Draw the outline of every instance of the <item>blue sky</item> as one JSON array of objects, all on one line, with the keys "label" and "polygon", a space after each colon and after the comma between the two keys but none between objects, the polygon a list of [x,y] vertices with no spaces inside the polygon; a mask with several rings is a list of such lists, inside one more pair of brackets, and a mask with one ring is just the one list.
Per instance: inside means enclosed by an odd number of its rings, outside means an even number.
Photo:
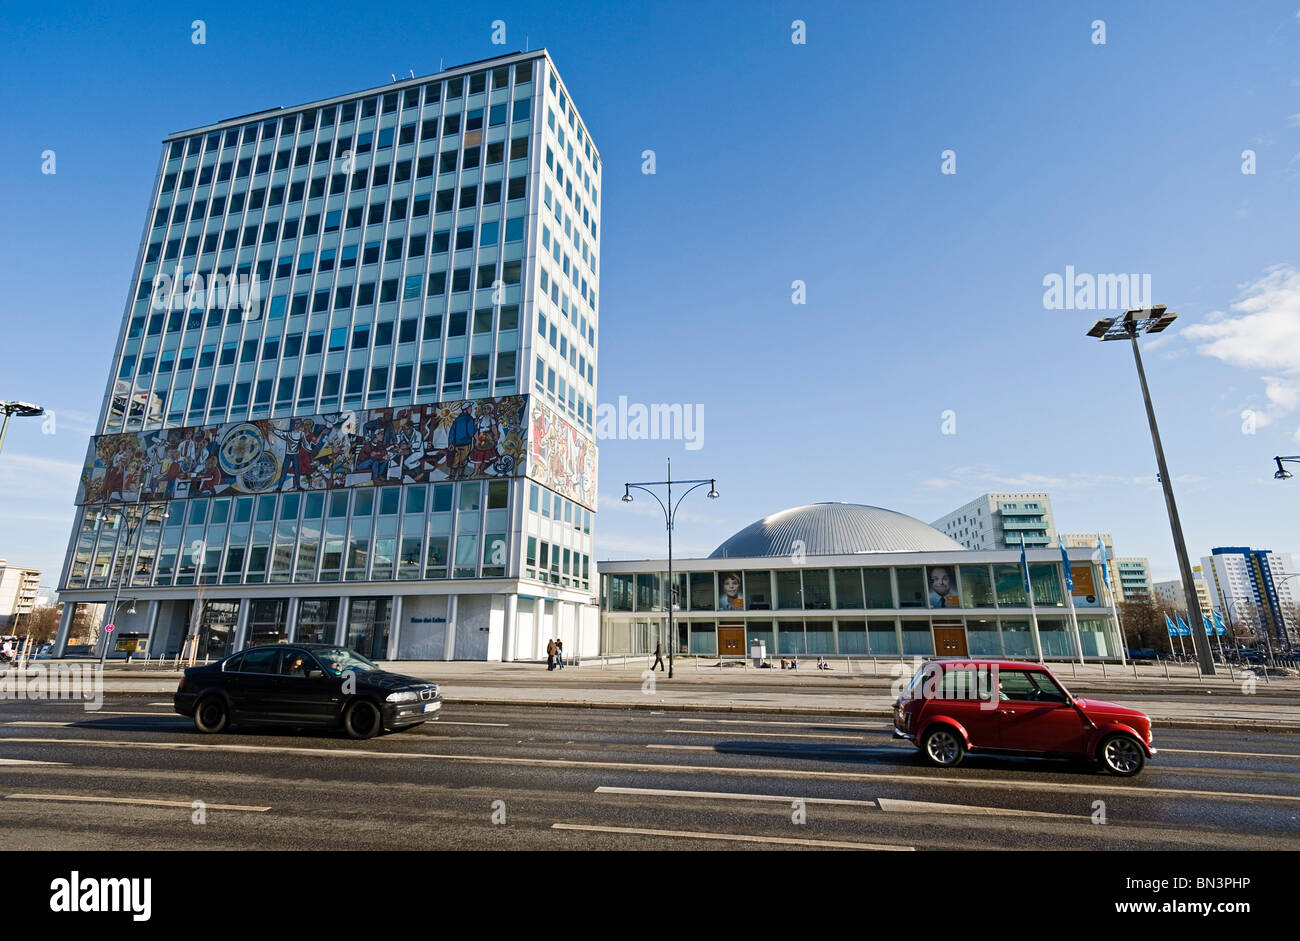
[{"label": "blue sky", "polygon": [[[1300,3],[829,4],[812,2],[580,4],[470,3],[187,5],[82,10],[58,4],[5,4],[0,54],[7,124],[0,173],[6,223],[0,230],[1,398],[36,401],[56,411],[54,435],[36,421],[13,421],[0,460],[0,557],[42,567],[53,585],[66,543],[78,471],[105,383],[163,135],[269,106],[295,104],[521,48],[549,48],[603,156],[599,400],[703,405],[704,447],[649,440],[601,442],[598,558],[661,555],[662,521],[652,503],[621,504],[622,481],[661,478],[666,457],[682,477],[717,476],[723,499],[688,503],[678,523],[677,553],[702,554],[754,519],[787,506],[830,499],[875,504],[930,520],[988,490],[1048,489],[1061,531],[1111,531],[1120,554],[1149,556],[1157,579],[1177,570],[1131,356],[1123,346],[1085,339],[1096,311],[1044,309],[1044,277],[1055,272],[1150,273],[1155,299],[1181,314],[1171,331],[1146,347],[1148,372],[1192,556],[1223,544],[1300,551],[1300,481],[1273,482],[1271,455],[1300,451]],[[491,45],[492,21],[506,21],[507,46]],[[207,44],[190,42],[193,18],[206,20]],[[792,20],[806,21],[806,45],[791,43]],[[942,152],[956,151],[956,174],[941,174]],[[55,150],[57,173],[40,173],[44,150]],[[793,281],[805,282],[807,304],[791,303]],[[956,434],[942,434],[943,412],[955,411]],[[656,174],[642,173],[644,150],[655,151]],[[1255,152],[1256,173],[1243,174],[1243,150]],[[1106,44],[1092,43],[1096,19],[1105,20]]]}]

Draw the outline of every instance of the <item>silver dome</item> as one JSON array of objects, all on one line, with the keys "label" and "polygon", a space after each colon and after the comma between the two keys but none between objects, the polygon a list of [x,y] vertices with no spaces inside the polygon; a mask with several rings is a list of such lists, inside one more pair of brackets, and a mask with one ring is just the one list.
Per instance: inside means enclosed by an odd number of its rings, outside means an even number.
[{"label": "silver dome", "polygon": [[808,555],[831,555],[864,552],[905,552],[965,550],[963,546],[933,527],[913,517],[878,507],[845,503],[820,503],[783,510],[750,524],[717,547],[708,557],[722,558],[789,556],[796,551],[795,541],[803,542],[802,551]]}]

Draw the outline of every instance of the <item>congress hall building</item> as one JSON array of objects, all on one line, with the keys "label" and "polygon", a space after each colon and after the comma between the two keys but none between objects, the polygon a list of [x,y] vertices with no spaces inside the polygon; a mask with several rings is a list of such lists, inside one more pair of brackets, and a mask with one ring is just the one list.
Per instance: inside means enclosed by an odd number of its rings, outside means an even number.
[{"label": "congress hall building", "polygon": [[517,659],[543,656],[548,638],[562,638],[567,652],[595,653],[599,640],[593,543],[597,464],[594,428],[599,310],[601,157],[547,51],[511,54],[294,107],[252,113],[169,135],[163,141],[96,429],[88,450],[59,588],[65,606],[58,641],[62,653],[78,604],[104,604],[116,632],[153,656],[220,657],[250,644],[288,640],[344,643],[380,659]]},{"label": "congress hall building", "polygon": [[602,649],[609,653],[646,653],[667,635],[667,599],[674,598],[674,650],[683,654],[746,657],[754,641],[762,641],[768,656],[856,657],[977,656],[1059,660],[1119,660],[1124,656],[1120,625],[1091,548],[1068,549],[1069,577],[1059,548],[1026,549],[1026,566],[1022,568],[1019,549],[971,550],[921,520],[888,509],[848,503],[820,503],[773,512],[724,540],[707,558],[673,559],[671,582],[664,559],[600,562]]}]

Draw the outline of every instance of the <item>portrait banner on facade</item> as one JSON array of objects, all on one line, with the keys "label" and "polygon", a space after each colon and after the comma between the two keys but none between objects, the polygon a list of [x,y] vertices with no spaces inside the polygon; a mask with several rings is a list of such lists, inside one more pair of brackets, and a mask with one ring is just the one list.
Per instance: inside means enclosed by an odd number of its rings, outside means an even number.
[{"label": "portrait banner on facade", "polygon": [[517,395],[398,407],[353,410],[307,416],[275,418],[107,435],[92,438],[81,478],[77,503],[114,503],[210,496],[322,490],[387,484],[522,476],[528,449],[528,397]]}]

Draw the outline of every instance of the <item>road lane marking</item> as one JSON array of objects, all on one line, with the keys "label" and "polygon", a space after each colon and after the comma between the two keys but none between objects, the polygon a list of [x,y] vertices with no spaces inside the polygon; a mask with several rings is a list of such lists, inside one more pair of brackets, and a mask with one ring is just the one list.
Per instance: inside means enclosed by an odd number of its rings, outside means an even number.
[{"label": "road lane marking", "polygon": [[498,727],[509,727],[509,723],[483,722],[455,721],[444,720],[438,720],[434,725],[430,726],[431,729],[439,726],[448,725],[471,726]]},{"label": "road lane marking", "polygon": [[1182,749],[1160,747],[1159,754],[1185,754],[1226,756],[1260,758],[1300,759],[1300,754],[1260,753],[1218,750]]},{"label": "road lane marking", "polygon": [[682,718],[678,722],[697,724],[738,724],[807,727],[821,727],[851,730],[872,731],[877,731],[889,728],[888,722],[877,726],[861,726],[827,722],[807,721],[798,722],[790,721],[747,720],[729,719]]},{"label": "road lane marking", "polygon": [[551,829],[591,832],[740,842],[865,850],[890,851],[915,851],[913,846],[900,845],[756,836],[756,835],[667,830],[640,828],[554,823]]},{"label": "road lane marking", "polygon": [[52,766],[66,766],[66,763],[62,762],[36,760],[5,758],[0,758],[0,766],[27,766],[31,765]]},{"label": "road lane marking", "polygon": [[180,716],[159,716],[141,713],[90,713],[83,719],[72,721],[15,720],[0,722],[1,726],[28,727],[73,727],[82,726],[96,716],[109,714],[116,715],[138,716],[156,718],[166,718],[178,720],[178,724],[189,725],[188,720]]},{"label": "road lane marking", "polygon": [[870,800],[814,798],[806,797],[684,790],[607,786],[598,786],[593,793],[605,793],[647,796],[689,797],[694,798],[763,801],[790,803],[796,800],[808,804],[847,805],[856,806],[877,807],[877,802]]},{"label": "road lane marking", "polygon": [[968,815],[1046,817],[1077,820],[1086,817],[1086,814],[1071,814],[953,804],[883,798],[878,798],[878,806],[882,811],[901,813],[938,813]]},{"label": "road lane marking", "polygon": [[648,749],[688,751],[693,751],[716,752],[716,746],[710,746],[687,745],[667,744],[648,744],[644,746]]},{"label": "road lane marking", "polygon": [[797,738],[821,740],[842,740],[858,742],[862,741],[862,737],[857,735],[816,734],[810,733],[769,732],[722,730],[663,729],[658,731],[666,734],[736,736],[744,736],[782,738]]},{"label": "road lane marking", "polygon": [[586,759],[547,759],[504,756],[468,755],[299,747],[239,745],[220,743],[151,742],[65,738],[0,737],[0,742],[25,745],[44,744],[99,747],[285,754],[337,759],[344,757],[458,761],[471,763],[561,768],[592,768],[636,771],[729,774],[757,777],[782,777],[869,782],[894,782],[916,786],[941,784],[994,790],[1069,791],[1095,795],[1104,793],[1130,797],[1182,797],[1239,801],[1276,801],[1300,804],[1300,795],[1290,795],[1139,786],[1108,783],[1102,777],[1088,784],[1026,779],[945,777],[941,776],[777,768],[689,765],[629,762],[605,762]]},{"label": "road lane marking", "polygon": [[[31,800],[35,801],[121,804],[151,806],[174,807],[194,809],[194,801],[177,801],[137,798],[120,798],[82,795],[33,794],[21,793],[5,795],[7,800]],[[265,806],[231,805],[204,803],[205,809],[256,812],[266,812],[272,808]]]}]

